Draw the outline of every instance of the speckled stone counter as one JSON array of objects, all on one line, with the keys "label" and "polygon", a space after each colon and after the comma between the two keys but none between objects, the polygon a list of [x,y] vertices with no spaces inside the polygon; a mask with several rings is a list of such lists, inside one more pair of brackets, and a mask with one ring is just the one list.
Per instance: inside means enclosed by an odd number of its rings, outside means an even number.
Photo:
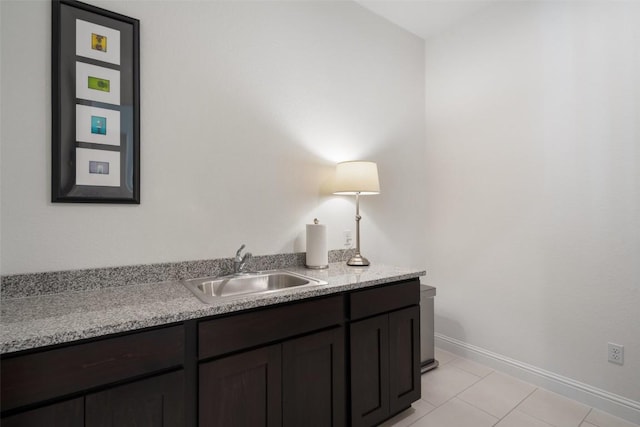
[{"label": "speckled stone counter", "polygon": [[249,309],[325,295],[418,277],[425,274],[425,270],[378,265],[367,267],[350,267],[341,262],[331,264],[326,270],[313,270],[298,266],[285,268],[290,271],[327,281],[328,285],[294,288],[263,295],[255,295],[221,301],[214,304],[204,304],[177,280],[154,283],[119,286],[42,295],[7,298],[3,295],[0,318],[0,353],[7,353],[138,329]]}]

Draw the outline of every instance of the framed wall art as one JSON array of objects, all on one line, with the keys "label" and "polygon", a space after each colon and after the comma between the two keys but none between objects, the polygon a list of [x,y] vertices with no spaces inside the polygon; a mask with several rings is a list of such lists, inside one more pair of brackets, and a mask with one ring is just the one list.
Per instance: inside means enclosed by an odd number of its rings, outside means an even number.
[{"label": "framed wall art", "polygon": [[52,202],[127,203],[140,204],[140,115],[139,20],[73,0],[53,0],[52,5]]}]

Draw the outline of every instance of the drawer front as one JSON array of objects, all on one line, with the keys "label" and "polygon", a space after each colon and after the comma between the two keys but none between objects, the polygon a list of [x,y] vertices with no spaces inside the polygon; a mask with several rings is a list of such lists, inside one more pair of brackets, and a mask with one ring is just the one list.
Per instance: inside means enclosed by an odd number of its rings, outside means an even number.
[{"label": "drawer front", "polygon": [[32,427],[53,426],[76,427],[84,427],[84,398],[77,398],[75,399],[61,402],[25,412],[2,419],[0,423],[3,427]]},{"label": "drawer front", "polygon": [[354,292],[350,294],[350,316],[351,320],[355,320],[391,311],[405,307],[419,304],[419,279],[414,279],[403,282]]},{"label": "drawer front", "polygon": [[241,314],[234,315],[219,319],[204,321],[199,324],[199,359],[205,359],[256,346],[344,323],[344,296],[334,296],[328,298],[298,303]]},{"label": "drawer front", "polygon": [[167,328],[143,332],[86,343],[3,359],[1,365],[2,411],[81,391],[183,364],[184,356],[184,326],[175,326]]}]

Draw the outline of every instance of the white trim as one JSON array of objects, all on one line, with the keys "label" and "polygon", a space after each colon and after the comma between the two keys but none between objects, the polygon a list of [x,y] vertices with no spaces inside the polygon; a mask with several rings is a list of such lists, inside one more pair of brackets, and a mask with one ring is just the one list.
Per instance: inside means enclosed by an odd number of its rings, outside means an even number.
[{"label": "white trim", "polygon": [[640,402],[635,401],[552,372],[505,356],[485,349],[435,332],[436,345],[442,349],[463,357],[478,361],[493,368],[512,375],[523,380],[539,386],[637,424],[640,424]]}]

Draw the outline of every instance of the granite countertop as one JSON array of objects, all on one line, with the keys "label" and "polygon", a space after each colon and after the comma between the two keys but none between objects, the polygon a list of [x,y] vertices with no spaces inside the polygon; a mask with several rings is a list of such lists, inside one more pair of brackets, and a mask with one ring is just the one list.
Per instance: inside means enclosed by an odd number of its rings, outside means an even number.
[{"label": "granite countertop", "polygon": [[255,295],[221,301],[214,304],[204,304],[178,281],[161,282],[36,296],[13,298],[3,298],[0,317],[0,353],[7,353],[133,330],[248,309],[325,295],[402,280],[414,278],[425,275],[425,270],[379,265],[364,267],[350,267],[342,263],[332,263],[326,270],[313,270],[302,267],[289,267],[285,270],[328,281],[328,285],[288,289],[264,295]]}]

